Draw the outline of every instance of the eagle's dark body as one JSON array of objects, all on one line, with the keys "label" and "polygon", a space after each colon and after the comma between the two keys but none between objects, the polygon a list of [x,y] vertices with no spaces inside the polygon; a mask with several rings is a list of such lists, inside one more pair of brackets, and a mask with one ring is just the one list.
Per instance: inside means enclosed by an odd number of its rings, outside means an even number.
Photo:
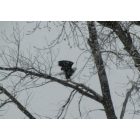
[{"label": "eagle's dark body", "polygon": [[64,71],[66,79],[70,79],[70,78],[74,72],[74,69],[72,69],[73,62],[66,60],[62,60],[58,62],[59,67],[60,66],[62,71]]}]

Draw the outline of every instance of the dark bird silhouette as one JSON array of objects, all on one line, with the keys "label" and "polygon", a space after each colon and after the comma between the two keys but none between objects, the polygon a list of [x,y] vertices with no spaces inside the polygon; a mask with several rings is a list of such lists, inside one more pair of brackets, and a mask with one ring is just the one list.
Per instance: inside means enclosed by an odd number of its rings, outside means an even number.
[{"label": "dark bird silhouette", "polygon": [[72,68],[72,66],[74,63],[70,61],[66,60],[60,60],[62,61],[58,61],[58,65],[60,66],[62,71],[64,71],[64,72],[66,79],[70,79],[71,75],[72,76],[76,69],[74,68]]}]

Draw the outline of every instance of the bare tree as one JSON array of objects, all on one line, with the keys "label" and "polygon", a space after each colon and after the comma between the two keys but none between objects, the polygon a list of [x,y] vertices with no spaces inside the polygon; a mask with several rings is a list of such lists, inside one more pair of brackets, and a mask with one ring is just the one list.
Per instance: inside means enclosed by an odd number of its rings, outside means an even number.
[{"label": "bare tree", "polygon": [[[102,21],[96,22],[92,21],[84,22],[73,21],[69,22],[28,22],[20,23],[16,22],[11,31],[1,30],[1,38],[4,43],[0,52],[0,56],[1,60],[0,65],[0,71],[1,75],[0,78],[1,84],[0,89],[2,97],[0,107],[3,108],[12,103],[16,105],[20,111],[24,113],[26,117],[33,119],[36,118],[66,118],[72,104],[76,107],[79,114],[79,118],[87,118],[91,113],[100,111],[105,113],[106,118],[111,119],[124,118],[125,114],[129,113],[133,115],[139,115],[139,80],[140,62],[139,58],[140,56],[139,51],[140,47],[139,22]],[[34,89],[38,88],[43,92],[41,89],[46,88],[50,83],[53,87],[57,83],[63,86],[63,88],[67,87],[70,93],[66,94],[65,101],[61,106],[57,106],[58,109],[53,117],[46,115],[44,116],[35,112],[31,108],[27,110],[27,100],[31,97],[29,96],[21,102],[19,99],[21,93],[25,95],[29,92],[34,92]],[[111,82],[109,79],[108,72],[113,68],[117,70],[122,69],[124,74],[127,69],[131,74],[129,78],[129,75],[121,93],[115,95],[121,96],[121,100],[119,100],[115,103],[113,98],[115,93],[120,90],[112,91]],[[63,53],[69,53],[74,50],[72,58],[77,69],[73,76],[69,80],[60,76],[61,72],[58,62],[62,58],[63,54],[66,58],[63,57],[66,61],[68,54]],[[100,90],[94,88],[94,83],[96,80],[100,86]],[[29,48],[28,42],[24,42],[28,37],[28,40],[34,42]],[[42,36],[44,36],[44,41],[46,45],[37,43],[42,41]],[[89,107],[88,100],[96,107],[95,108]],[[30,39],[35,35],[37,36],[36,40]],[[47,94],[51,94],[49,90],[44,90]],[[55,91],[57,95],[62,91]],[[86,106],[87,110],[83,113]],[[84,107],[82,105],[85,101]],[[33,101],[29,101],[30,104]],[[112,76],[112,78],[116,76]]]}]

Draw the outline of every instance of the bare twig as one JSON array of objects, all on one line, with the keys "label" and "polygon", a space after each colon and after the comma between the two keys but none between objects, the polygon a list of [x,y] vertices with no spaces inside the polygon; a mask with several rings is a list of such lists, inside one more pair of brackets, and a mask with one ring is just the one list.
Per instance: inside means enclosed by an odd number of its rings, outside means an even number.
[{"label": "bare twig", "polygon": [[[65,103],[60,109],[57,116],[58,120],[62,115],[64,113],[63,119],[64,118],[65,118],[67,112],[70,104],[74,97],[76,93],[76,92],[77,91],[73,90],[68,98]],[[64,112],[65,110],[65,114]]]},{"label": "bare twig", "polygon": [[134,89],[134,84],[131,88],[126,94],[125,100],[124,100],[121,112],[120,117],[120,119],[123,119],[125,112],[128,101],[129,97],[130,97],[132,92]]}]

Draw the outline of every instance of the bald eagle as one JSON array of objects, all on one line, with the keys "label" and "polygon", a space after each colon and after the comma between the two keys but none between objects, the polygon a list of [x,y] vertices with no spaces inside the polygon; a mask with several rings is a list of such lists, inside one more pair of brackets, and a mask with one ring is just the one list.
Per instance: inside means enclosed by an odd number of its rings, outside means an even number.
[{"label": "bald eagle", "polygon": [[70,61],[66,60],[60,60],[62,61],[58,61],[58,65],[60,66],[62,71],[64,71],[64,72],[66,79],[70,79],[70,78],[73,74],[75,72],[76,68],[72,68],[72,66],[74,63]]}]

